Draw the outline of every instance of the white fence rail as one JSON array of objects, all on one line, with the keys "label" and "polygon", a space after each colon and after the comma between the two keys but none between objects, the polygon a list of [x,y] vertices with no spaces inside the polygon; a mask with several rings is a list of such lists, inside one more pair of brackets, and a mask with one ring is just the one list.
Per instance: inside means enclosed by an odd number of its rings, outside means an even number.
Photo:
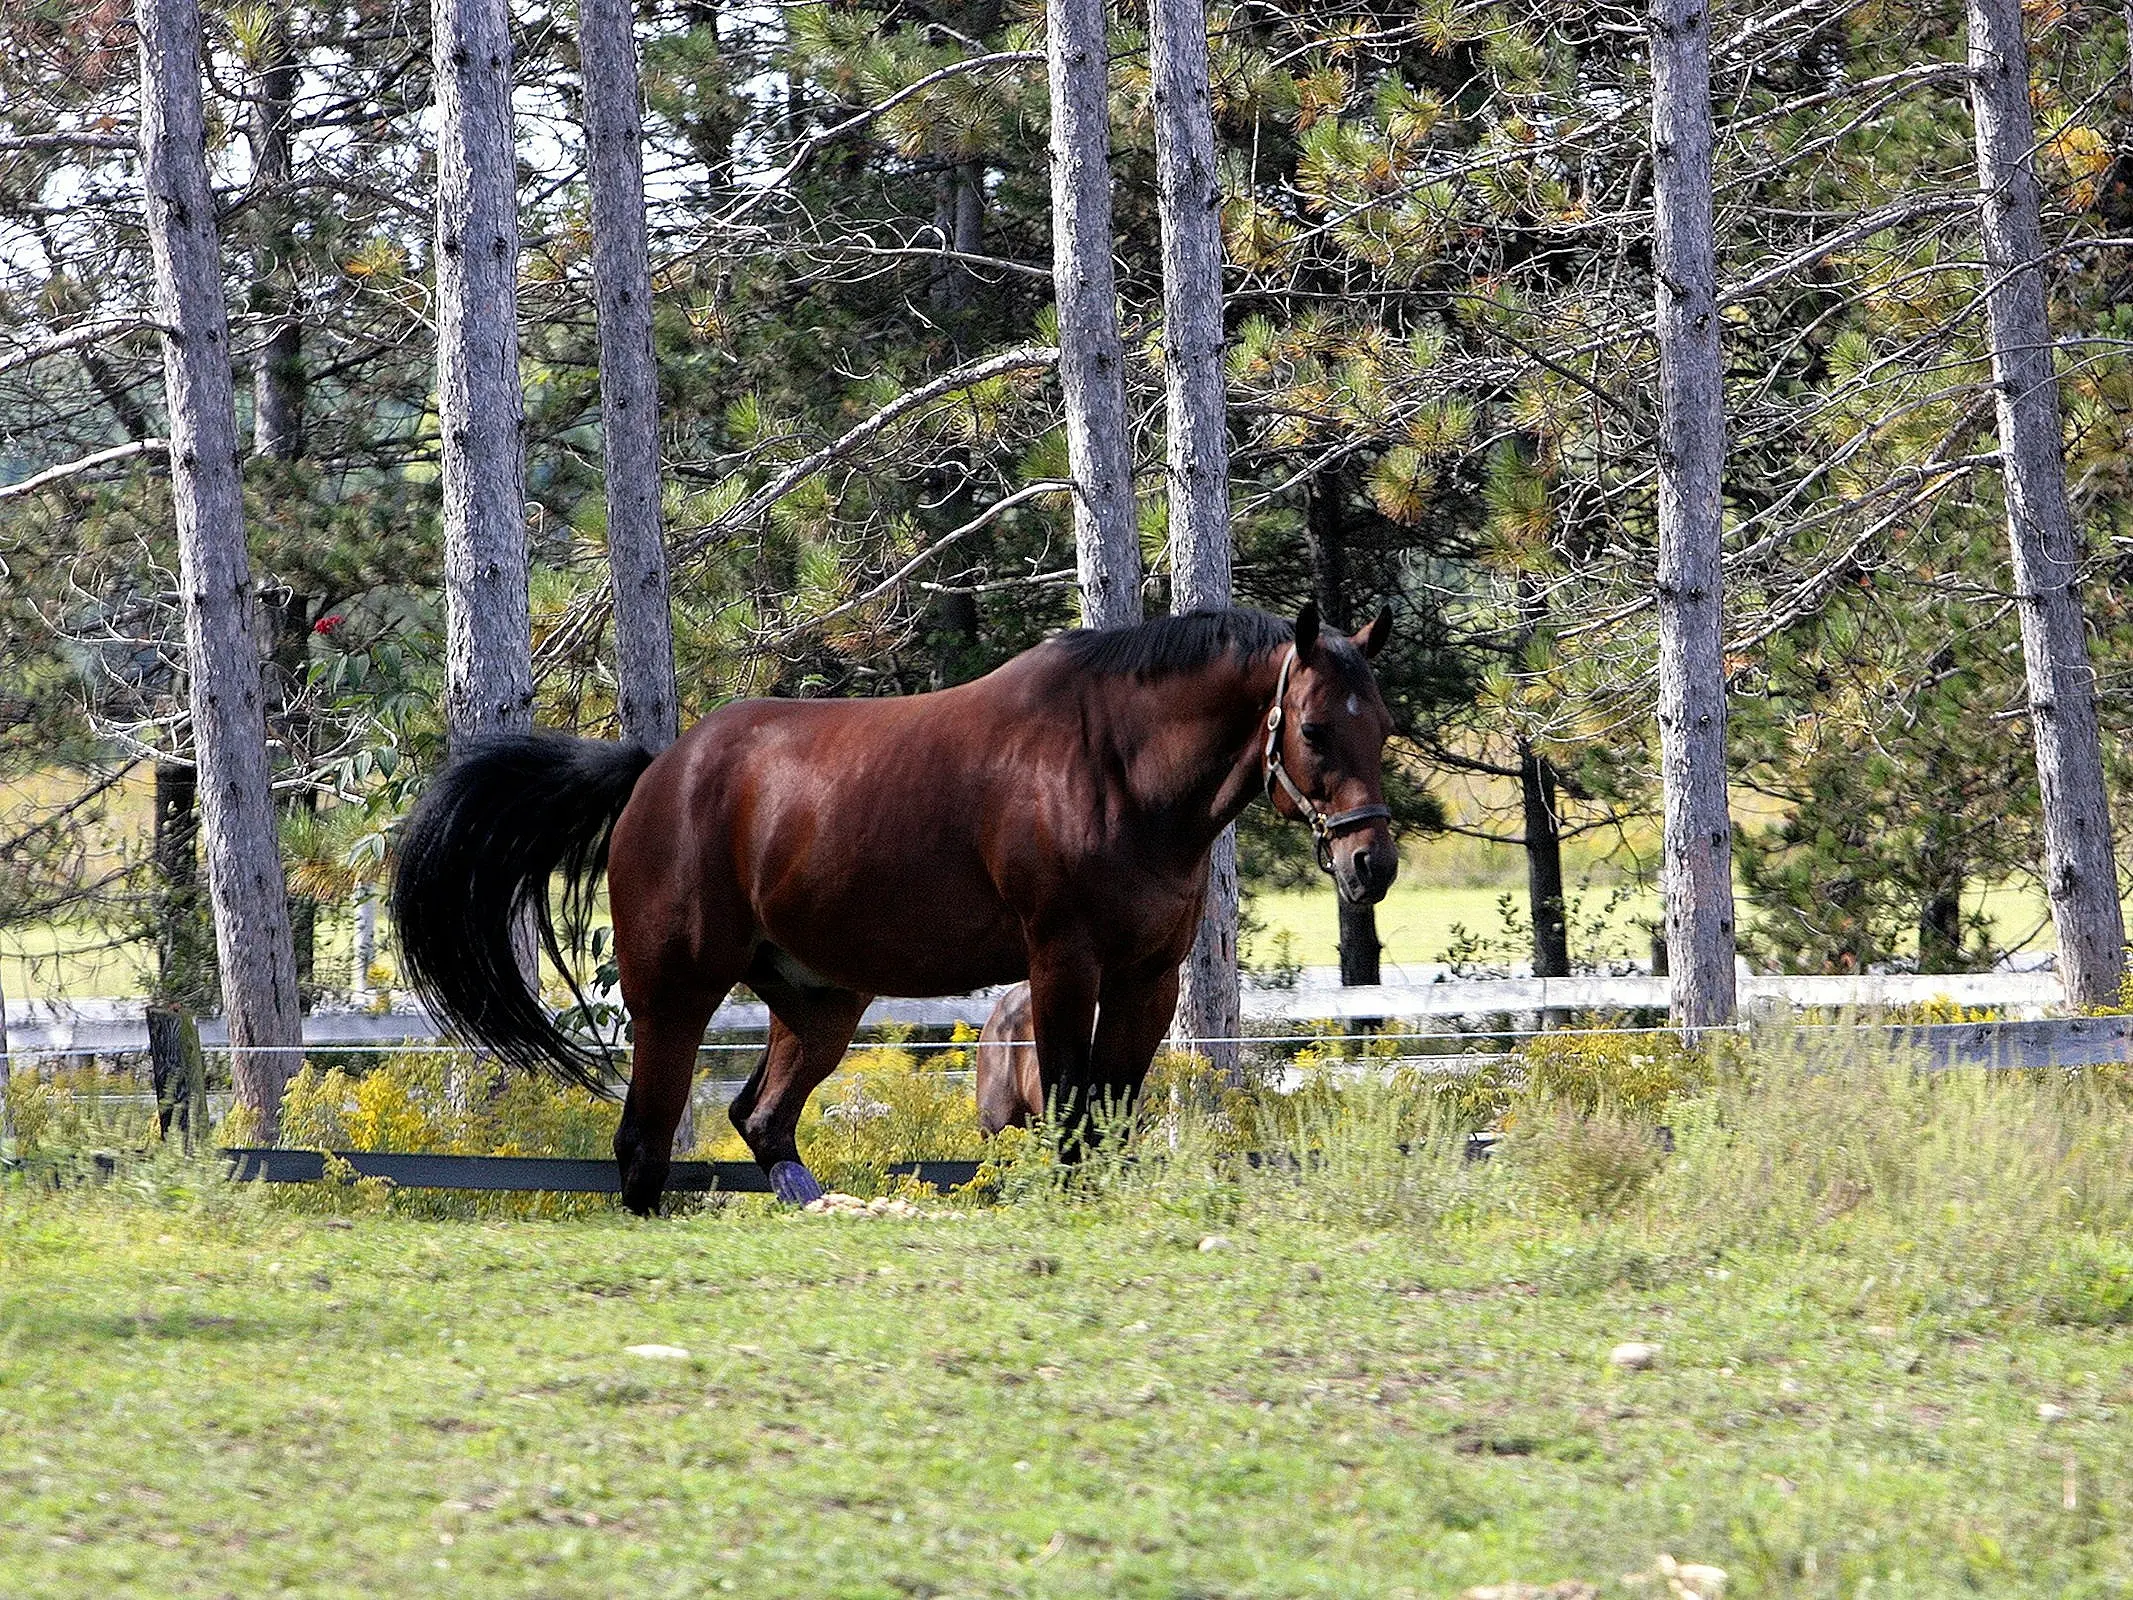
[{"label": "white fence rail", "polygon": [[[1243,1008],[1247,1022],[1298,1024],[1371,1020],[1425,1023],[1574,1011],[1664,1010],[1668,1002],[1667,979],[1643,975],[1604,977],[1416,980],[1345,989],[1323,972],[1306,972],[1293,987],[1248,987]],[[1867,1009],[1941,1001],[2033,1019],[2046,1015],[2062,998],[2054,973],[2003,971],[1960,975],[1747,976],[1739,983],[1743,1011],[1752,1018],[1775,1019],[1795,1009]],[[4,1046],[25,1055],[98,1054],[145,1050],[147,1042],[143,1003],[137,999],[84,999],[70,1002],[16,1001],[9,1008]],[[434,1041],[441,1035],[434,1021],[420,1008],[379,1011],[318,1011],[305,1019],[305,1043],[319,1048],[376,1047]],[[959,1021],[980,1026],[989,1014],[997,991],[943,999],[883,999],[868,1008],[865,1023],[945,1027]],[[727,1001],[712,1018],[713,1031],[759,1034],[768,1028],[768,1009],[759,1002]],[[211,1049],[227,1048],[227,1029],[219,1018],[200,1023],[201,1042]]]}]

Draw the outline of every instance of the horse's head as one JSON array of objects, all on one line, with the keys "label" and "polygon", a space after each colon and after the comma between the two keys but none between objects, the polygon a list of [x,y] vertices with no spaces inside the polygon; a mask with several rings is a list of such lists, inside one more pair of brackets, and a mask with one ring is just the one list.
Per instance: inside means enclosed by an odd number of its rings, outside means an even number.
[{"label": "horse's head", "polygon": [[1293,654],[1286,656],[1269,718],[1263,760],[1268,796],[1280,813],[1313,826],[1321,866],[1333,876],[1341,896],[1352,903],[1374,903],[1385,897],[1399,866],[1382,789],[1383,746],[1393,726],[1369,663],[1390,636],[1391,614],[1386,609],[1353,637],[1322,632],[1316,606],[1307,601],[1296,620]]}]

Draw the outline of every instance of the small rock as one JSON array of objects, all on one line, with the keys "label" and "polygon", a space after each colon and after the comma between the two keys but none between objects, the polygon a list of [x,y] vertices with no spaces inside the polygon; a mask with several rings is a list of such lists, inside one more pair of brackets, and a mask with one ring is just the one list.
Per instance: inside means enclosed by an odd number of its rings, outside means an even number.
[{"label": "small rock", "polygon": [[2044,1402],[2037,1406],[2036,1413],[2040,1421],[2049,1424],[2066,1420],[2072,1413],[2066,1408],[2051,1402]]},{"label": "small rock", "polygon": [[690,1360],[690,1352],[684,1347],[654,1343],[628,1346],[625,1350],[626,1354],[646,1359],[663,1360]]},{"label": "small rock", "polygon": [[1609,1352],[1609,1362],[1616,1367],[1632,1371],[1641,1371],[1649,1369],[1657,1362],[1663,1347],[1659,1344],[1637,1341],[1620,1343]]},{"label": "small rock", "polygon": [[1231,1249],[1231,1240],[1225,1236],[1216,1234],[1202,1237],[1197,1247],[1202,1254]]},{"label": "small rock", "polygon": [[1462,1591],[1461,1600],[1596,1600],[1598,1593],[1596,1586],[1579,1580],[1563,1580],[1547,1585],[1513,1582],[1475,1586]]},{"label": "small rock", "polygon": [[1675,1600],[1721,1600],[1728,1582],[1726,1569],[1706,1564],[1677,1562],[1669,1553],[1661,1552],[1655,1559],[1655,1571],[1666,1580],[1668,1591]]},{"label": "small rock", "polygon": [[1778,1386],[1780,1392],[1789,1395],[1796,1395],[1803,1392],[1803,1387],[1797,1380],[1790,1377],[1780,1379]]}]

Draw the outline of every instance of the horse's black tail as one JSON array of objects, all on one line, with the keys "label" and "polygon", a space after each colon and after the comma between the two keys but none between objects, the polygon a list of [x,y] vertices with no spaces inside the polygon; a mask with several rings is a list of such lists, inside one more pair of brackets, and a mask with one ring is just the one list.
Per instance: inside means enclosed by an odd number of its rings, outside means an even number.
[{"label": "horse's black tail", "polygon": [[[582,948],[612,829],[652,756],[642,746],[538,733],[488,735],[469,745],[436,777],[401,829],[390,897],[401,968],[439,1022],[459,1037],[522,1069],[550,1073],[601,1092],[609,1092],[604,1049],[563,1032],[539,1000],[520,965],[515,932],[530,914],[543,947],[568,975],[564,947]],[[551,910],[548,884],[558,870],[565,876],[561,939]]]}]

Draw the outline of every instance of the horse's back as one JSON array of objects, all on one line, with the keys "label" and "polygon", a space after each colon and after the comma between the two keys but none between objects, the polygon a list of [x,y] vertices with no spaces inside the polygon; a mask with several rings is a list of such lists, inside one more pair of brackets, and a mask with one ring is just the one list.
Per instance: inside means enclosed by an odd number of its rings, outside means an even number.
[{"label": "horse's back", "polygon": [[869,700],[756,700],[732,702],[706,717],[653,765],[617,831],[617,854],[660,855],[668,882],[649,898],[664,903],[693,881],[701,915],[748,921],[746,938],[775,945],[830,982],[866,993],[947,993],[1019,977],[1026,967],[1020,919],[1002,895],[997,868],[1004,840],[1022,821],[1026,802],[1051,784],[1034,755],[1051,734],[1017,713],[1023,697],[981,681],[937,694]]}]

